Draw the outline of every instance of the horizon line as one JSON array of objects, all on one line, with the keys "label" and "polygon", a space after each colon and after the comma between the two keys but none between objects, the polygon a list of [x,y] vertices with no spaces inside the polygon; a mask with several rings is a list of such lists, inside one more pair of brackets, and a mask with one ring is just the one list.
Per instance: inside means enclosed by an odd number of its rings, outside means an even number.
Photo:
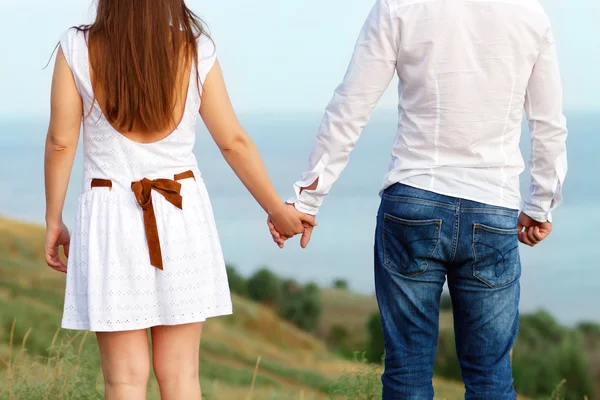
[{"label": "horizon line", "polygon": [[[325,111],[325,106],[321,109],[316,109],[312,110],[306,109],[300,109],[296,110],[288,109],[249,109],[236,111],[237,116],[254,116],[270,114],[272,118],[271,114],[290,115],[314,115],[323,114]],[[11,113],[7,114],[0,114],[0,120],[33,118],[36,119],[46,119],[50,117],[50,113],[44,114],[32,114]],[[600,107],[571,107],[563,109],[565,114],[574,113],[600,113]],[[377,114],[387,112],[397,112],[399,108],[382,106],[374,109],[373,114]]]}]

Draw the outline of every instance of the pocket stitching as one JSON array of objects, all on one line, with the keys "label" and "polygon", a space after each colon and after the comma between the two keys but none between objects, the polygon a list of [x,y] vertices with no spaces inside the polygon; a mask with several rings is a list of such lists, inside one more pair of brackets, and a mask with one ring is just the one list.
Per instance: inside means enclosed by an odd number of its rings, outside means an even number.
[{"label": "pocket stitching", "polygon": [[[509,235],[509,230],[505,230],[497,228],[489,227],[485,225],[479,224],[475,224],[473,230],[473,241],[472,246],[474,254],[473,269],[473,276],[487,286],[492,289],[496,289],[504,287],[509,285],[513,283],[518,275],[518,267],[514,269],[514,272],[510,278],[507,282],[500,285],[493,285],[485,279],[478,274],[476,270],[478,259],[478,255],[476,248],[476,244],[484,245],[495,250],[502,255],[502,259],[504,260],[506,254],[519,248],[518,245],[513,248],[509,250],[503,255],[499,250],[494,248],[490,246],[476,241],[477,235],[477,229],[481,229],[489,232],[490,233],[495,233]],[[513,266],[518,266],[519,260],[518,256]],[[518,234],[518,229],[510,230],[510,232],[516,232],[513,234]]]},{"label": "pocket stitching", "polygon": [[[436,242],[428,254],[427,259],[432,257],[439,245],[441,237],[441,232],[442,220],[438,219],[419,221],[411,221],[400,218],[387,213],[384,213],[384,222],[387,220],[407,226],[416,226],[437,225],[435,238],[431,239],[430,238],[426,239],[416,240],[411,243],[428,240],[435,240]],[[407,277],[411,277],[411,278],[424,273],[428,270],[429,265],[428,260],[424,260],[425,268],[409,275],[403,274],[395,267],[388,263],[386,243],[385,237],[386,233],[384,225],[382,227],[382,244],[384,255],[384,264],[393,271]],[[406,252],[404,248],[402,254]]]},{"label": "pocket stitching", "polygon": [[442,220],[438,219],[423,220],[415,221],[408,220],[397,217],[387,213],[385,213],[383,218],[403,225],[410,226],[417,226],[438,225],[442,225]]},{"label": "pocket stitching", "polygon": [[506,255],[519,247],[518,245],[510,249],[503,253],[499,250],[496,248],[489,245],[485,243],[480,243],[475,241],[474,244],[479,244],[479,245],[487,247],[494,250],[499,253],[502,258],[503,259],[504,259]]},{"label": "pocket stitching", "polygon": [[482,230],[491,233],[495,233],[505,235],[514,235],[518,234],[518,229],[504,229],[491,227],[483,224],[474,224],[474,236],[476,236],[477,232],[477,230]]}]

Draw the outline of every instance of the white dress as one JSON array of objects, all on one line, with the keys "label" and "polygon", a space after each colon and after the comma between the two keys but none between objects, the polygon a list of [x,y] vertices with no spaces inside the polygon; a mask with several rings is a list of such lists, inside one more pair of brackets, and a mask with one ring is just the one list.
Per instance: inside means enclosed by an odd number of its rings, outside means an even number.
[{"label": "white dress", "polygon": [[[210,201],[193,152],[196,122],[201,99],[193,68],[183,117],[176,130],[163,140],[149,144],[137,143],[118,133],[107,121],[94,98],[90,77],[86,34],[70,29],[61,38],[61,48],[71,69],[84,104],[83,134],[84,150],[83,191],[79,199],[76,219],[72,231],[62,327],[66,329],[100,331],[120,331],[142,329],[160,325],[175,325],[204,321],[208,318],[233,313],[227,275]],[[198,73],[202,84],[215,62],[216,56],[213,42],[204,35],[198,39]],[[132,189],[132,183],[144,180],[143,186],[148,192],[153,210],[143,210]],[[145,219],[155,215],[158,240],[150,243]],[[159,186],[166,181],[177,193],[169,194],[181,201],[169,201]],[[175,182],[175,176],[186,172],[186,176]],[[154,250],[154,262],[149,261]],[[157,247],[160,254],[156,263]]]}]

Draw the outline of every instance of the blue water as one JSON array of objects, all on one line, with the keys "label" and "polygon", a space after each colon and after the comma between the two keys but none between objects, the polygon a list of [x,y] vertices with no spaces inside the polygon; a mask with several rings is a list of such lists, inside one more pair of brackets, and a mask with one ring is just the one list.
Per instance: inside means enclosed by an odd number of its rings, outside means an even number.
[{"label": "blue water", "polygon": [[[199,126],[196,152],[213,204],[226,260],[236,265],[242,273],[249,274],[260,266],[267,265],[282,275],[327,285],[336,277],[347,278],[355,291],[373,293],[372,252],[375,218],[379,201],[378,191],[388,164],[390,148],[396,134],[396,112],[385,110],[375,114],[360,140],[348,167],[327,198],[319,217],[319,226],[308,249],[302,251],[296,241],[288,244],[283,252],[274,246],[265,225],[266,216],[228,167],[203,126]],[[563,323],[571,324],[583,320],[600,321],[600,182],[598,175],[600,139],[600,113],[573,112],[568,114],[570,132],[569,145],[570,169],[564,191],[565,203],[556,211],[554,232],[547,241],[534,249],[523,247],[522,310],[526,312],[542,308],[549,310]],[[43,224],[44,218],[43,152],[47,119],[0,119],[0,214]],[[286,198],[291,192],[291,184],[306,167],[307,159],[320,118],[320,114],[286,115],[266,114],[241,116],[242,122],[259,147],[277,190]],[[81,148],[77,157],[65,206],[64,219],[69,224],[74,219],[75,203],[81,188]],[[528,135],[525,130],[523,141],[524,156],[528,156]],[[523,176],[523,191],[527,188],[528,176]]]}]

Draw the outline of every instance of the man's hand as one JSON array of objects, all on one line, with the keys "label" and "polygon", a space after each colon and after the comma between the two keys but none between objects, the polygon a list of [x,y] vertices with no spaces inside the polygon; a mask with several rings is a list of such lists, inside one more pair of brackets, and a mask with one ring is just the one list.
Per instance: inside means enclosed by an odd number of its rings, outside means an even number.
[{"label": "man's hand", "polygon": [[539,222],[534,220],[522,212],[518,220],[518,235],[519,241],[529,246],[534,247],[549,236],[552,230],[552,223],[548,222]]},{"label": "man's hand", "polygon": [[[313,229],[317,224],[314,216],[305,214],[298,211],[293,204],[286,204],[286,208],[287,212],[296,217],[301,221],[304,228],[301,240],[301,247],[306,248],[310,242]],[[290,236],[284,236],[278,231],[271,217],[267,221],[270,232],[274,241],[280,248],[284,248],[285,241],[292,237]]]}]

